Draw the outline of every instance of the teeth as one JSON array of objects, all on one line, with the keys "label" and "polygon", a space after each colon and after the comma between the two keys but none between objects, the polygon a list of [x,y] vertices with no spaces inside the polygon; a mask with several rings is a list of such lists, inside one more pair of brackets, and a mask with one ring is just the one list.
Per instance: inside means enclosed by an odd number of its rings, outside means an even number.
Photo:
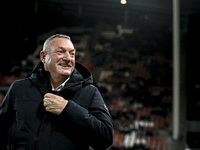
[{"label": "teeth", "polygon": [[61,66],[66,67],[68,65],[63,64],[60,64]]},{"label": "teeth", "polygon": [[63,63],[61,63],[58,65],[65,67],[72,67],[72,65]]},{"label": "teeth", "polygon": [[60,64],[61,66],[66,67],[72,67],[65,64]]}]

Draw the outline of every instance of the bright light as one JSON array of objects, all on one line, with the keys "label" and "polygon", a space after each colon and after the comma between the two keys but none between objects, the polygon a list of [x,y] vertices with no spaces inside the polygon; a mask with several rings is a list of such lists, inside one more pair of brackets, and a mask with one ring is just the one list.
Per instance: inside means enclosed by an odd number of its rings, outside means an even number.
[{"label": "bright light", "polygon": [[121,0],[121,4],[126,4],[128,2],[125,0]]}]

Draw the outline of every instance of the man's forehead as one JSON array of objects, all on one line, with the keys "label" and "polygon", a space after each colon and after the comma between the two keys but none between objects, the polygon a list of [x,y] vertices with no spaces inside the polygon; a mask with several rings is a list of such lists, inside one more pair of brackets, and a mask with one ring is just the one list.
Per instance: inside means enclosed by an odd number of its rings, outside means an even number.
[{"label": "man's forehead", "polygon": [[57,37],[55,38],[50,41],[50,45],[52,46],[56,46],[57,48],[60,47],[66,48],[75,49],[73,44],[70,39],[59,37]]},{"label": "man's forehead", "polygon": [[75,51],[75,48],[72,48],[59,46],[57,48],[62,50],[66,50]]},{"label": "man's forehead", "polygon": [[51,44],[54,43],[63,43],[61,42],[66,43],[70,43],[68,42],[72,43],[71,40],[63,37],[57,37],[53,38],[50,42]]}]

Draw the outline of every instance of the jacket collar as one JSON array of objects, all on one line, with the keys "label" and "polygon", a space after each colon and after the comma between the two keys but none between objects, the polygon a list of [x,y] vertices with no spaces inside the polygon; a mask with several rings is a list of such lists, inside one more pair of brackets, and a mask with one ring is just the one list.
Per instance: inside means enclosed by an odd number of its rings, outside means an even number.
[{"label": "jacket collar", "polygon": [[[66,83],[64,88],[61,91],[65,89],[69,89],[73,91],[77,90],[86,85],[94,83],[93,82],[93,80],[91,72],[84,66],[81,64],[77,62],[75,64],[75,68],[67,83]],[[40,60],[33,70],[30,77],[31,81],[35,84],[40,88],[47,88],[49,92],[50,91],[52,90],[51,87],[50,81],[47,73],[44,68],[44,66],[42,62]]]}]

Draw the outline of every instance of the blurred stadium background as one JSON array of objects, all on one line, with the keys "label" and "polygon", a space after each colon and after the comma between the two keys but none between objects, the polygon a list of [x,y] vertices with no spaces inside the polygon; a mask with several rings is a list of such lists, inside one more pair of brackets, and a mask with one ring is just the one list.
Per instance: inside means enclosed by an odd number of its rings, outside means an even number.
[{"label": "blurred stadium background", "polygon": [[51,35],[57,33],[61,33],[70,35],[77,51],[76,60],[82,63],[92,71],[94,78],[94,84],[98,87],[101,92],[113,118],[114,126],[114,140],[111,149],[116,150],[182,150],[186,148],[190,148],[196,150],[200,150],[200,82],[199,78],[200,72],[198,67],[200,63],[198,56],[200,48],[199,42],[200,40],[200,0],[180,0],[180,82],[180,103],[179,118],[180,124],[178,138],[173,138],[173,84],[173,44],[172,40],[173,34],[173,0],[89,0],[85,1],[81,0],[24,0],[12,1],[2,2],[4,7],[2,22],[2,44],[0,64],[0,103],[1,103],[11,83],[15,80],[28,77],[33,68],[39,60],[39,53],[42,49],[42,45],[45,39]]}]

